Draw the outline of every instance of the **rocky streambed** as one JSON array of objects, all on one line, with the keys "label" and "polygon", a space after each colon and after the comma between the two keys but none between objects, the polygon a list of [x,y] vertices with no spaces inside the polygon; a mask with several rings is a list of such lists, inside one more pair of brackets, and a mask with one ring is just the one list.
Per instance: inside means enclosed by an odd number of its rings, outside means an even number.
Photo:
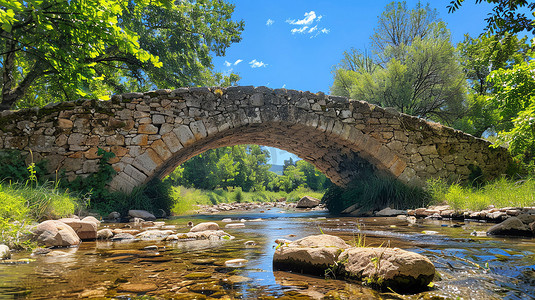
[{"label": "rocky streambed", "polygon": [[[188,216],[167,220],[146,221],[134,220],[128,223],[102,223],[97,225],[98,239],[83,239],[76,247],[62,248],[45,247],[34,254],[15,252],[10,259],[0,262],[0,298],[60,299],[87,298],[127,299],[144,296],[159,299],[342,299],[382,298],[425,299],[457,298],[464,299],[535,299],[533,292],[535,244],[532,238],[498,238],[486,236],[473,236],[473,232],[485,232],[491,225],[480,222],[426,219],[419,219],[415,222],[396,217],[333,217],[325,212],[260,207],[247,211]],[[408,274],[411,265],[420,271],[418,288],[391,291],[374,285],[403,274]],[[314,272],[307,272],[300,261],[289,259],[289,251],[313,251],[308,253],[332,253],[333,261],[328,261]],[[113,239],[127,234],[132,238]],[[401,251],[407,258],[400,263]],[[355,247],[364,243],[371,248]],[[420,265],[410,261],[420,261]]]}]

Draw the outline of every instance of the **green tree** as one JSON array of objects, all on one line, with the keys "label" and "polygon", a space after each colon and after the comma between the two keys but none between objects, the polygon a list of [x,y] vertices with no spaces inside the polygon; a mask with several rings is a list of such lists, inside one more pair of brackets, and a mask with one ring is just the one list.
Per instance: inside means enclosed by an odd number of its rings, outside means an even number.
[{"label": "green tree", "polygon": [[[535,2],[530,2],[526,0],[485,0],[486,2],[494,5],[492,12],[490,12],[485,20],[487,23],[485,30],[492,34],[502,35],[507,32],[514,33],[518,33],[525,30],[532,33],[535,33],[535,23],[533,18],[526,16],[525,11],[526,9],[532,13],[535,9]],[[451,0],[449,5],[447,7],[450,13],[454,12],[462,6],[464,0]],[[480,4],[483,0],[476,0],[476,3]]]},{"label": "green tree", "polygon": [[109,94],[129,89],[168,88],[210,83],[216,80],[230,83],[238,77],[225,78],[219,73],[211,80],[212,68],[210,54],[222,55],[230,43],[239,41],[243,23],[229,20],[235,6],[219,0],[183,1],[155,0],[96,0],[92,1],[74,0],[11,0],[0,3],[0,44],[2,80],[2,98],[0,110],[35,105],[42,105],[54,101],[72,100],[81,97],[95,97],[103,99]]},{"label": "green tree", "polygon": [[[381,16],[371,38],[373,57],[354,49],[349,53],[345,52],[343,61],[334,69],[334,82],[330,92],[334,94],[348,96],[354,99],[365,100],[386,107],[393,107],[401,112],[448,123],[452,122],[463,110],[465,87],[464,77],[452,44],[449,31],[437,17],[436,11],[418,4],[415,9],[408,9],[405,2],[393,2],[387,6]],[[358,66],[355,68],[348,68],[348,66]]]},{"label": "green tree", "polygon": [[489,97],[489,101],[499,113],[498,134],[498,145],[504,144],[509,146],[510,153],[526,164],[534,171],[535,165],[535,72],[534,66],[535,62],[533,53],[530,53],[531,60],[522,62],[509,69],[501,69],[493,71],[489,76],[489,80],[496,92]]},{"label": "green tree", "polygon": [[527,53],[531,47],[526,42],[526,37],[521,39],[514,35],[506,33],[502,36],[492,35],[493,36],[484,35],[474,38],[466,35],[464,41],[458,44],[457,48],[461,58],[461,64],[468,80],[467,110],[462,118],[457,119],[453,125],[456,128],[480,137],[485,132],[489,130],[493,131],[498,121],[499,113],[493,109],[492,103],[489,103],[487,96],[494,93],[493,85],[488,79],[490,73],[495,70],[502,69],[509,69],[514,65],[527,60]]}]

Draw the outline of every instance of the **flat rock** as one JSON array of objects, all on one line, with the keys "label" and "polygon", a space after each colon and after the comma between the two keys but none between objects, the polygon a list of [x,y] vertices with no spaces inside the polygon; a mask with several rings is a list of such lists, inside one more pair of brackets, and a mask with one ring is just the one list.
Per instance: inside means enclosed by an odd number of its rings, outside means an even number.
[{"label": "flat rock", "polygon": [[333,265],[337,262],[339,254],[345,249],[350,247],[341,238],[329,235],[316,235],[303,238],[289,243],[281,244],[274,253],[273,262],[274,269],[279,270],[291,271],[316,275],[324,275],[326,269]]},{"label": "flat rock", "polygon": [[41,223],[36,226],[31,230],[34,236],[38,243],[42,245],[55,247],[56,246],[61,247],[65,247],[78,245],[81,241],[75,231],[68,225],[62,222],[54,220],[48,220]]},{"label": "flat rock", "polygon": [[130,210],[129,209],[128,214],[131,218],[138,218],[142,219],[146,221],[151,221],[156,220],[156,217],[154,215],[147,211],[143,210]]},{"label": "flat rock", "polygon": [[134,240],[135,238],[132,234],[126,233],[117,233],[119,234],[115,234],[111,239],[113,241],[119,241]]},{"label": "flat rock", "polygon": [[136,235],[135,237],[142,240],[162,240],[166,238],[168,236],[174,233],[172,230],[147,230]]},{"label": "flat rock", "polygon": [[190,229],[190,232],[199,232],[211,230],[219,230],[220,228],[218,224],[214,222],[202,222],[204,223],[200,223]]},{"label": "flat rock", "polygon": [[309,196],[303,196],[297,203],[296,208],[313,208],[319,205],[320,204],[320,200]]},{"label": "flat rock", "polygon": [[81,240],[92,240],[97,238],[97,223],[90,221],[85,221],[73,218],[64,218],[59,220],[58,220],[70,226],[76,233]]},{"label": "flat rock", "polygon": [[511,217],[500,223],[493,226],[487,230],[487,235],[492,235],[515,236],[525,236],[529,237],[533,236],[533,233],[528,226],[524,223],[519,218],[515,217]]},{"label": "flat rock", "polygon": [[429,259],[422,255],[397,248],[352,248],[344,251],[339,257],[339,261],[342,265],[341,270],[341,274],[346,278],[360,280],[364,280],[382,289],[386,289],[390,288],[398,292],[415,292],[425,289],[432,280],[435,274],[435,268],[433,264]]},{"label": "flat rock", "polygon": [[389,207],[387,207],[375,213],[376,216],[381,216],[385,217],[401,215],[407,214],[405,210],[401,210],[393,209]]}]

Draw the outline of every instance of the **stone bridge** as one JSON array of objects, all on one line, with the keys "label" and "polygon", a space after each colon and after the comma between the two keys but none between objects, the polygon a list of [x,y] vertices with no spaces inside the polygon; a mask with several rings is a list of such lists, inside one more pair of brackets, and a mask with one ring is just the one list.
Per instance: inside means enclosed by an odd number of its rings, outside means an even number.
[{"label": "stone bridge", "polygon": [[113,96],[110,101],[84,100],[49,105],[44,108],[2,112],[0,120],[0,149],[20,149],[24,155],[31,150],[35,161],[46,159],[49,174],[63,170],[70,179],[96,172],[98,168],[97,148],[114,152],[116,156],[110,162],[117,173],[110,183],[110,189],[128,192],[154,178],[163,178],[180,164],[209,149],[240,144],[256,144],[276,147],[293,153],[314,165],[337,185],[345,186],[352,180],[368,174],[367,170],[389,175],[407,184],[419,185],[432,176],[466,181],[472,172],[478,172],[488,179],[502,174],[505,170],[509,157],[505,148],[491,148],[489,142],[447,127],[361,101],[349,100],[345,98],[292,90],[244,86],[223,88],[184,88],[118,95]]}]

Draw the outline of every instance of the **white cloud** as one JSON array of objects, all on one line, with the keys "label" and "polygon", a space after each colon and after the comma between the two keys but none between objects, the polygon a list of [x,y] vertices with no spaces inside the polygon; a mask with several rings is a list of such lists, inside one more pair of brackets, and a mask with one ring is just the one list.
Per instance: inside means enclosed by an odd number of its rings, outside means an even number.
[{"label": "white cloud", "polygon": [[252,69],[253,68],[265,67],[268,65],[266,64],[261,61],[260,62],[255,59],[253,59],[253,60],[249,62],[249,63]]},{"label": "white cloud", "polygon": [[[310,11],[310,12],[304,14],[305,18],[297,21],[295,19],[291,20],[289,19],[285,22],[287,22],[292,25],[309,25],[313,23],[316,18],[316,14],[314,11]],[[320,18],[322,17],[321,15]]]},{"label": "white cloud", "polygon": [[275,21],[269,18],[268,19],[266,22],[266,25],[269,26],[271,26]]},{"label": "white cloud", "polygon": [[305,18],[297,20],[291,19],[286,20],[286,22],[297,27],[292,28],[290,31],[293,34],[304,34],[308,35],[312,38],[316,37],[320,34],[327,34],[331,31],[328,28],[319,27],[318,23],[324,17],[321,15],[317,16],[314,10],[309,12],[305,13]]},{"label": "white cloud", "polygon": [[299,33],[304,33],[308,28],[308,26],[302,26],[304,27],[296,28],[292,29],[291,32],[292,34]]},{"label": "white cloud", "polygon": [[237,59],[233,64],[233,65],[237,65],[243,61],[242,59]]}]

